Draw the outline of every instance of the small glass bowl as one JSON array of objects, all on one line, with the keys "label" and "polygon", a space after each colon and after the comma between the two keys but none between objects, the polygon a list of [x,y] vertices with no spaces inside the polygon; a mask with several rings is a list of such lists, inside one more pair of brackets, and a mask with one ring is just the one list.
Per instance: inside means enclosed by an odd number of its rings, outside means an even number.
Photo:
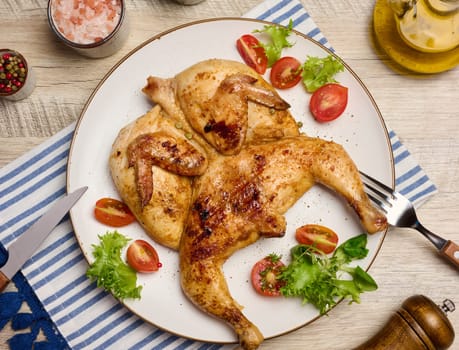
[{"label": "small glass bowl", "polygon": [[32,67],[28,66],[26,61],[22,54],[14,50],[8,49],[0,49],[0,97],[10,100],[15,101],[21,100],[28,97],[33,91],[35,87],[35,76]]},{"label": "small glass bowl", "polygon": [[[64,44],[73,49],[82,55],[93,58],[100,58],[109,56],[115,53],[124,45],[129,33],[129,27],[127,21],[125,1],[123,0],[116,0],[117,4],[119,7],[119,19],[113,30],[104,37],[88,43],[84,43],[73,41],[63,34],[56,23],[54,16],[54,9],[53,4],[58,2],[68,2],[73,4],[74,0],[48,0],[48,21],[51,28],[54,33]],[[83,5],[84,1],[80,0]],[[77,17],[76,19],[82,19]]]}]

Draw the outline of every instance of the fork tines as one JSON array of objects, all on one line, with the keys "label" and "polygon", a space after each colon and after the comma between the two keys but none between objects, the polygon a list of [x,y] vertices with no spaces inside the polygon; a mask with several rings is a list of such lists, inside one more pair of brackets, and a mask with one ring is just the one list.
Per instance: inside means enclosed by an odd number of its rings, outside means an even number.
[{"label": "fork tines", "polygon": [[370,199],[382,209],[387,211],[387,206],[391,207],[391,201],[397,196],[393,189],[383,183],[368,175],[360,171],[361,177],[366,190],[366,192]]}]

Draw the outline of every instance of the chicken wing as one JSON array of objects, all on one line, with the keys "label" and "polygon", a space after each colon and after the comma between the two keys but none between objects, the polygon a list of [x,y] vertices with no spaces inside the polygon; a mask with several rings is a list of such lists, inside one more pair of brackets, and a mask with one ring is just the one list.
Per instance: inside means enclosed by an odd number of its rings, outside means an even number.
[{"label": "chicken wing", "polygon": [[183,115],[197,133],[203,137],[218,151],[223,154],[229,155],[238,153],[244,145],[269,139],[277,139],[281,137],[299,135],[298,126],[288,110],[289,104],[280,97],[274,88],[252,69],[242,63],[226,60],[213,59],[198,63],[180,73],[172,79],[165,79],[149,76],[147,86],[142,90],[152,101],[161,105],[171,115]]},{"label": "chicken wing", "polygon": [[113,143],[109,161],[110,172],[116,188],[122,199],[127,204],[147,233],[157,242],[173,249],[178,249],[179,243],[191,203],[192,187],[190,175],[196,175],[202,173],[207,166],[207,153],[195,139],[190,140],[186,136],[191,130],[188,126],[178,119],[172,118],[163,111],[160,106],[156,106],[146,114],[123,128]]}]

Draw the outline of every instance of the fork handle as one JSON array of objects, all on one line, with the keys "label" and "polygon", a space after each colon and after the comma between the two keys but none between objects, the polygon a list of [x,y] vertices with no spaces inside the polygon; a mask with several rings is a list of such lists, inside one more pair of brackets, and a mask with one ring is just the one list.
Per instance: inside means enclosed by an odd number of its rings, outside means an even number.
[{"label": "fork handle", "polygon": [[440,254],[442,255],[455,265],[458,269],[459,267],[459,245],[454,242],[450,240],[448,240],[444,247],[440,250]]}]

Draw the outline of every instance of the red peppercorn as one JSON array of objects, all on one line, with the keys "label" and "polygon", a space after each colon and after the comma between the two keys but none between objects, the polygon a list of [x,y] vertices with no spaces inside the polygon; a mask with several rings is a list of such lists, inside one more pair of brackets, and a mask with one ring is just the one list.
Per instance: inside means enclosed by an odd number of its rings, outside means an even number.
[{"label": "red peppercorn", "polygon": [[27,68],[25,63],[21,56],[16,51],[10,51],[6,52],[4,51],[0,54],[0,58],[3,63],[0,63],[0,95],[9,95],[21,89],[25,82],[27,74]]}]

